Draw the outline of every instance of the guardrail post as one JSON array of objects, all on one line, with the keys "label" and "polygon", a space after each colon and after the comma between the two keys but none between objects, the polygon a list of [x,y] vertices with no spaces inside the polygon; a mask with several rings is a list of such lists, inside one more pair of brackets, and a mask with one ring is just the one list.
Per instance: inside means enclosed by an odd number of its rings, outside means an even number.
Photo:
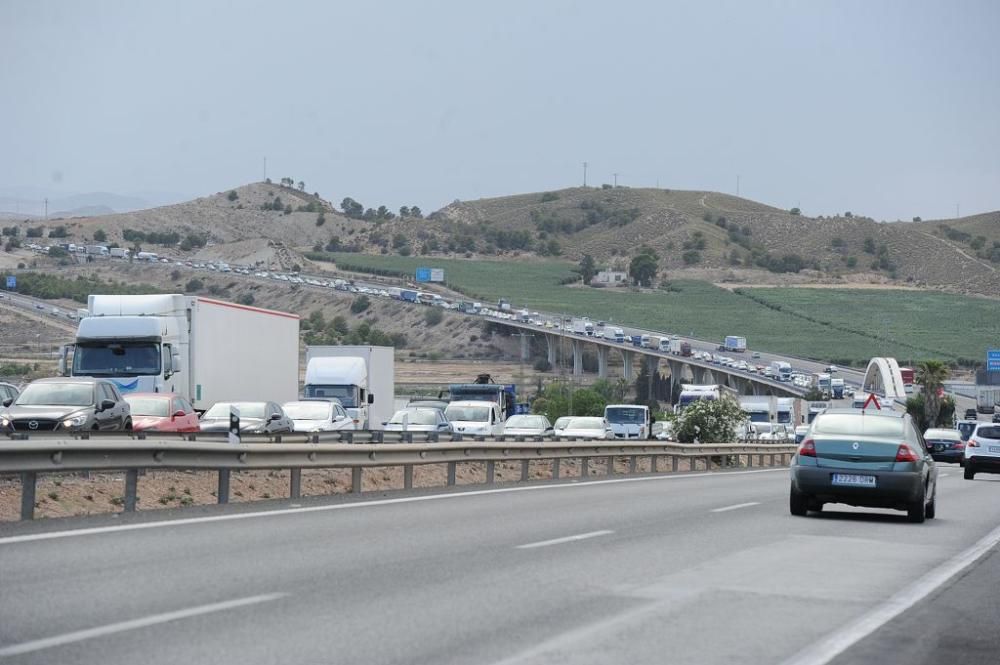
[{"label": "guardrail post", "polygon": [[525,459],[526,460],[521,460],[521,481],[524,482],[528,481],[529,477],[529,461]]},{"label": "guardrail post", "polygon": [[229,500],[230,486],[230,469],[219,469],[218,474],[217,503],[220,504],[228,504]]},{"label": "guardrail post", "polygon": [[34,512],[37,474],[34,472],[23,472],[21,476],[22,489],[21,490],[21,520],[32,520],[34,516]]},{"label": "guardrail post", "polygon": [[768,465],[772,467],[775,466],[774,461],[774,456],[775,455],[772,454],[768,455],[768,459],[769,457]]},{"label": "guardrail post", "polygon": [[583,479],[589,476],[589,457],[581,457],[581,466],[580,475]]},{"label": "guardrail post", "polygon": [[614,475],[614,456],[608,456],[607,460],[607,464],[606,475],[610,476]]},{"label": "guardrail post", "polygon": [[658,463],[656,455],[650,455],[650,467],[651,473],[658,473]]},{"label": "guardrail post", "polygon": [[138,469],[127,469],[125,476],[124,511],[127,512],[135,512],[136,508],[137,498]]},{"label": "guardrail post", "polygon": [[552,464],[552,468],[551,477],[554,479],[558,479],[560,476],[560,469],[561,465],[560,458],[556,457],[557,458],[553,458]]},{"label": "guardrail post", "polygon": [[486,484],[493,484],[495,481],[495,462],[489,459],[486,463]]},{"label": "guardrail post", "polygon": [[301,468],[290,468],[290,499],[296,499],[301,497]]},{"label": "guardrail post", "polygon": [[352,493],[362,493],[362,467],[352,467]]},{"label": "guardrail post", "polygon": [[628,473],[633,475],[636,471],[637,467],[637,455],[632,455],[629,459],[629,464]]},{"label": "guardrail post", "polygon": [[456,474],[457,462],[448,462],[447,469],[447,486],[454,486],[456,483]]},{"label": "guardrail post", "polygon": [[412,489],[413,483],[413,464],[408,464],[404,466],[404,489]]},{"label": "guardrail post", "polygon": [[675,455],[671,455],[671,468],[672,472],[677,472],[679,468],[679,458]]}]

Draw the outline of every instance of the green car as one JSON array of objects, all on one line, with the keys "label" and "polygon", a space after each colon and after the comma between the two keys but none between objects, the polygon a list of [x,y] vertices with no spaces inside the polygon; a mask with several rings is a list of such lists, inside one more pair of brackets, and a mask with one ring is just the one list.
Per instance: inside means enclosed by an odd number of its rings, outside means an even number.
[{"label": "green car", "polygon": [[935,516],[937,469],[921,434],[908,414],[887,410],[829,409],[815,418],[807,436],[800,445],[791,467],[790,511],[793,515],[806,516],[809,510],[820,511],[825,503],[841,503],[857,506],[894,509],[907,512],[909,521],[918,523]]}]

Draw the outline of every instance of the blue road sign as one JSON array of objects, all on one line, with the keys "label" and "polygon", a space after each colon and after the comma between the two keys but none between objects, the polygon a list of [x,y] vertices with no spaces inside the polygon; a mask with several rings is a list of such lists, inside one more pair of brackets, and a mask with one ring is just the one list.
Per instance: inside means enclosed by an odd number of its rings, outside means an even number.
[{"label": "blue road sign", "polygon": [[418,282],[427,282],[431,281],[431,268],[417,268],[415,274],[415,280]]},{"label": "blue road sign", "polygon": [[16,288],[16,275],[8,275],[6,279],[6,289],[12,290]]},{"label": "blue road sign", "polygon": [[989,349],[987,352],[987,371],[992,372],[1000,372],[1000,349]]}]

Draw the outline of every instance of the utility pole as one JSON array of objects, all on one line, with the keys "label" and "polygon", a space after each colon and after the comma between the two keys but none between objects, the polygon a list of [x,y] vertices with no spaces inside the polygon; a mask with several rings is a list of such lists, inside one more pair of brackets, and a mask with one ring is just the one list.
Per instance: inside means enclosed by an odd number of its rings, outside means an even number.
[{"label": "utility pole", "polygon": [[265,155],[263,158],[263,179],[266,183],[267,177],[267,159]]},{"label": "utility pole", "polygon": [[617,187],[617,179],[619,175],[619,173],[613,173],[614,183],[614,187]]},{"label": "utility pole", "polygon": [[587,172],[588,164],[585,160],[582,164],[583,166],[583,187],[587,187]]},{"label": "utility pole", "polygon": [[47,196],[44,200],[44,217],[47,221],[48,217],[48,200]]},{"label": "utility pole", "polygon": [[522,349],[519,349],[518,353],[519,359],[519,381],[523,388],[524,376],[524,357],[523,348],[528,338],[534,337],[534,334],[526,333],[522,331],[522,332],[512,334],[511,336],[520,338]]},{"label": "utility pole", "polygon": [[736,175],[736,195],[740,197],[740,175]]}]

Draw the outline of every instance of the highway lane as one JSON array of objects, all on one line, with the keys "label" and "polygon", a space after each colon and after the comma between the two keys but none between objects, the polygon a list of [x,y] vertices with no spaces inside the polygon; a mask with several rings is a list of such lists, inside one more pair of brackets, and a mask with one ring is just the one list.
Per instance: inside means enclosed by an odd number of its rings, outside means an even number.
[{"label": "highway lane", "polygon": [[144,662],[291,663],[775,663],[798,654],[980,539],[1000,522],[1000,480],[963,481],[957,467],[943,466],[937,519],[920,526],[907,523],[902,514],[834,506],[820,517],[795,518],[788,515],[786,470],[621,479],[605,482],[536,485],[473,494],[399,495],[392,502],[348,504],[325,498],[281,514],[202,523],[160,524],[153,528],[12,543],[17,533],[38,532],[39,525],[0,526],[0,660],[18,663],[85,662]]}]

